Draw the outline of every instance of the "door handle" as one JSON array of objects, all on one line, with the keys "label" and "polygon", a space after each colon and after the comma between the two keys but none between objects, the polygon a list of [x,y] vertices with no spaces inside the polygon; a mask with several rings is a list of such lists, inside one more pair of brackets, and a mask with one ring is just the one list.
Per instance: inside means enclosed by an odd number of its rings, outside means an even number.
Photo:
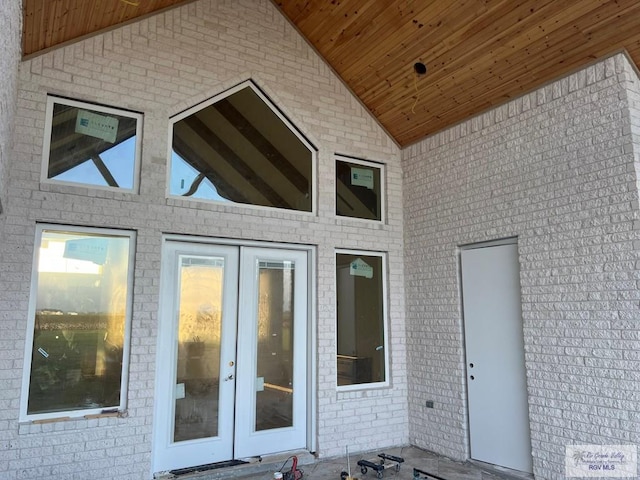
[{"label": "door handle", "polygon": [[224,378],[224,381],[229,381],[234,379],[234,375],[233,374],[229,374],[228,376]]}]

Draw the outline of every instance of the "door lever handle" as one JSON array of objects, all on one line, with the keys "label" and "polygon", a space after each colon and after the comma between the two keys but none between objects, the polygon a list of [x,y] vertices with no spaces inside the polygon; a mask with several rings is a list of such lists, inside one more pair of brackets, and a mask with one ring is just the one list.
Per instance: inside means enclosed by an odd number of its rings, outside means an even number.
[{"label": "door lever handle", "polygon": [[233,374],[229,374],[228,376],[224,378],[224,381],[229,381],[234,379],[234,375]]}]

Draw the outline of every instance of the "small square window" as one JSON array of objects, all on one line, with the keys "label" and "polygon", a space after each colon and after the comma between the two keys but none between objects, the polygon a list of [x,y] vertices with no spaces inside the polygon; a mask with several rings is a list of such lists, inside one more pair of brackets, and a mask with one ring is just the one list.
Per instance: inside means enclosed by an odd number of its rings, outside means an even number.
[{"label": "small square window", "polygon": [[21,412],[21,420],[34,420],[65,416],[76,416],[99,413],[105,410],[121,410],[125,408],[132,279],[131,271],[134,234],[129,232],[38,226],[33,279]]},{"label": "small square window", "polygon": [[133,191],[137,188],[139,172],[141,114],[61,98],[49,97],[47,103],[45,137],[43,156],[44,157],[43,180],[59,183],[89,185],[103,188]]},{"label": "small square window", "polygon": [[360,386],[366,384],[387,384],[387,366],[388,362],[386,338],[386,315],[385,258],[382,254],[359,252],[337,252],[336,257],[337,312],[337,386]]},{"label": "small square window", "polygon": [[383,192],[383,165],[351,159],[337,158],[336,163],[336,215],[348,217],[379,221],[383,220],[382,212],[384,207]]}]

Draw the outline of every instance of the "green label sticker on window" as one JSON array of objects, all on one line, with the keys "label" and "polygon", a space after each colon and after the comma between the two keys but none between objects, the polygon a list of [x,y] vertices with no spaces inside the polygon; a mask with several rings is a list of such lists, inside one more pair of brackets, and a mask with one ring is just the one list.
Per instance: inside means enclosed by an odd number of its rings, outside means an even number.
[{"label": "green label sticker on window", "polygon": [[75,130],[78,133],[98,138],[110,143],[115,143],[117,136],[119,122],[118,118],[98,114],[85,110],[79,109],[77,115]]},{"label": "green label sticker on window", "polygon": [[358,258],[350,263],[350,275],[355,276],[359,276],[364,277],[369,279],[373,278],[373,267],[368,264],[360,258]]},{"label": "green label sticker on window", "polygon": [[351,167],[351,181],[352,185],[357,186],[362,186],[370,189],[374,189],[374,175],[372,169],[363,168]]}]

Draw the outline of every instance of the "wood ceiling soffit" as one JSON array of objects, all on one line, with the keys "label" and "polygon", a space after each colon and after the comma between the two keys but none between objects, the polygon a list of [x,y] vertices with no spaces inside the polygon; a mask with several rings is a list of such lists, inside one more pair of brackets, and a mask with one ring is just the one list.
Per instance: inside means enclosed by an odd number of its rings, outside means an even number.
[{"label": "wood ceiling soffit", "polygon": [[193,1],[193,0],[40,0],[23,0],[23,56],[28,57],[68,43],[145,17]]},{"label": "wood ceiling soffit", "polygon": [[[295,1],[280,0],[274,2],[337,72],[400,145],[406,145],[535,88],[604,56],[626,48],[637,63],[640,56],[640,2],[631,0],[564,2],[549,0],[514,2],[510,0],[417,2],[413,1]],[[418,61],[424,62],[429,71],[423,76],[416,76],[412,65]]]},{"label": "wood ceiling soffit", "polygon": [[[454,124],[469,116],[469,105],[474,104],[479,112],[528,91],[561,75],[567,73],[619,49],[607,41],[600,50],[593,44],[592,35],[586,35],[582,24],[591,24],[594,14],[601,16],[605,13],[611,18],[611,11],[603,12],[603,7],[593,11],[585,11],[582,17],[563,23],[564,16],[557,14],[550,18],[548,22],[541,24],[545,28],[535,27],[524,30],[522,36],[515,38],[520,42],[505,45],[491,51],[490,58],[479,57],[469,65],[479,73],[470,78],[464,75],[464,69],[458,69],[459,75],[457,79],[461,87],[453,88],[454,81],[444,82],[449,86],[443,97],[448,101],[448,107],[430,103],[436,111],[445,111],[446,115],[441,118],[443,124]],[[404,132],[409,136],[413,132],[421,136],[425,128],[442,129],[428,125],[439,122],[424,117],[422,121]],[[389,110],[379,116],[382,123],[402,121],[403,112]],[[621,42],[628,38],[631,32],[622,28],[616,41]],[[536,35],[536,31],[545,31],[554,37],[551,43],[545,33]],[[494,62],[490,69],[482,69],[482,65],[487,64],[490,60]],[[619,28],[617,19],[615,28],[609,28],[608,40],[612,38],[610,32]],[[472,90],[465,90],[463,86],[472,84],[476,87]],[[631,14],[628,9],[621,14]],[[547,25],[552,25],[555,30],[551,30]],[[636,16],[638,8],[634,7]]]},{"label": "wood ceiling soffit", "polygon": [[[481,107],[490,107],[496,98],[505,100],[521,93],[544,81],[546,77],[538,73],[542,67],[550,63],[553,68],[553,72],[557,72],[557,65],[565,62],[563,50],[568,47],[576,51],[587,42],[583,35],[566,25],[558,24],[560,33],[555,34],[556,44],[550,44],[544,28],[540,28],[541,23],[528,21],[517,27],[517,36],[511,34],[506,30],[500,40],[489,43],[481,43],[474,38],[469,44],[476,45],[480,44],[480,48],[471,48],[468,53],[460,52],[458,58],[446,59],[434,67],[428,83],[431,87],[430,97],[444,94],[449,106],[447,112],[451,115],[455,115],[457,111],[465,111],[469,102],[475,102]],[[387,109],[385,114],[380,114],[382,122],[387,121],[386,114],[393,114],[393,110]],[[588,60],[584,55],[575,60],[578,65]],[[433,108],[437,107],[438,98],[430,98]],[[466,88],[470,84],[475,85],[473,90]],[[384,100],[396,100],[395,96]],[[545,11],[539,11],[543,16]]]}]

